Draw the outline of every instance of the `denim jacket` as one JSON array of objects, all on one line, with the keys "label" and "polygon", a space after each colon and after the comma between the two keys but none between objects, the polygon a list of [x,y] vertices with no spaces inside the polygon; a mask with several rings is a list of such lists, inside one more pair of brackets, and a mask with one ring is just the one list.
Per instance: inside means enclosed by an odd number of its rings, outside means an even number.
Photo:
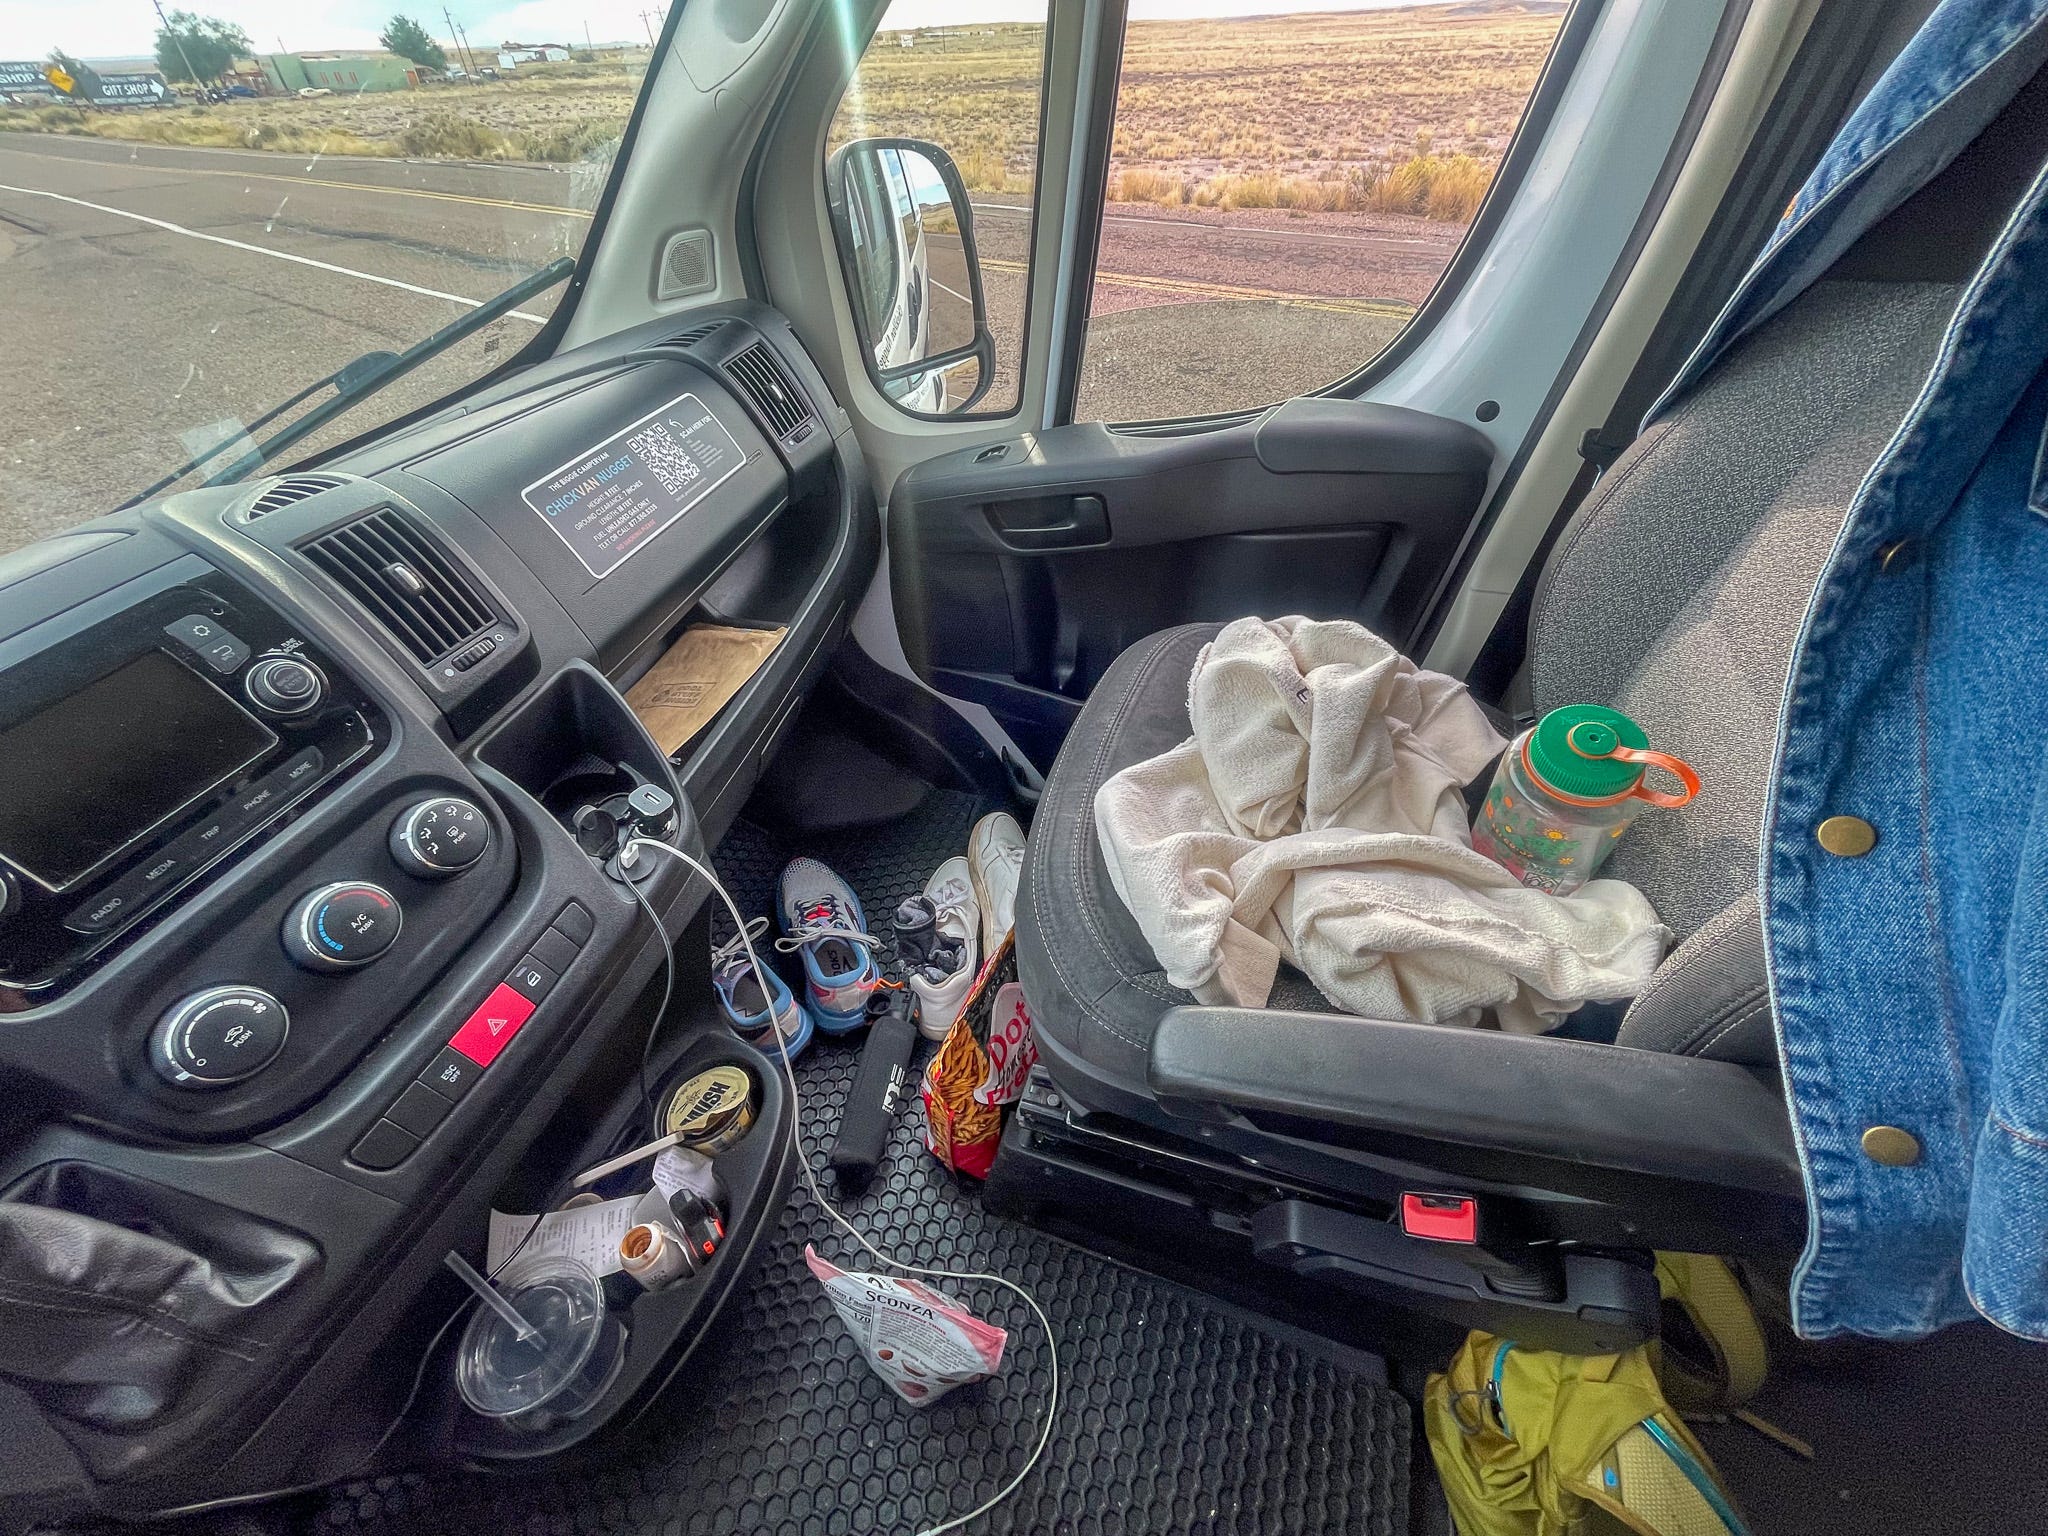
[{"label": "denim jacket", "polygon": [[[2048,170],[2021,201],[1961,300],[1918,399],[1861,485],[1811,600],[1789,669],[1760,856],[1766,945],[1786,1085],[1808,1195],[1809,1234],[1791,1289],[1798,1332],[1914,1338],[1979,1312],[2014,1333],[2048,1340],[2048,581]],[[2048,56],[2048,0],[1945,0],[1847,123],[1662,406],[1682,393],[1736,337],[1779,309],[1972,139]]]}]

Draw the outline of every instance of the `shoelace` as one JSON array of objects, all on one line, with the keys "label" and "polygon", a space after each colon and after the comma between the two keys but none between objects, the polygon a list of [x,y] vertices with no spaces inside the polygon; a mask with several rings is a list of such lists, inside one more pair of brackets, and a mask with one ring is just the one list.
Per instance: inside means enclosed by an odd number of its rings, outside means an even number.
[{"label": "shoelace", "polygon": [[775,941],[775,947],[784,953],[796,952],[809,943],[826,938],[837,938],[866,947],[871,951],[879,948],[882,942],[874,935],[851,925],[837,897],[827,895],[801,913],[801,921],[793,931]]},{"label": "shoelace", "polygon": [[744,934],[738,934],[713,948],[711,956],[713,971],[717,972],[734,961],[745,958],[751,941],[760,941],[770,926],[770,920],[765,917],[756,917],[747,923]]}]

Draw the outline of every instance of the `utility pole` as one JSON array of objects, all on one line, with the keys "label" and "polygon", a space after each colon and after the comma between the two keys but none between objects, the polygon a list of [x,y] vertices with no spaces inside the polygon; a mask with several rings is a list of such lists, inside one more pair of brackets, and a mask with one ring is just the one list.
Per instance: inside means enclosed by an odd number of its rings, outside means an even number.
[{"label": "utility pole", "polygon": [[584,22],[586,37],[586,51],[594,54],[594,43],[591,37],[590,25],[586,17]]},{"label": "utility pole", "polygon": [[468,56],[462,37],[449,9],[445,5],[443,11],[445,21],[449,29],[449,35],[459,57],[463,58],[467,73],[474,77],[476,72],[473,58]]},{"label": "utility pole", "polygon": [[[183,45],[182,38],[179,34],[172,32],[173,41],[179,56],[186,69],[188,77],[196,87],[203,88]],[[172,31],[160,0],[153,0],[154,7],[164,31]]]},{"label": "utility pole", "polygon": [[650,18],[652,13],[643,10],[639,15],[647,32],[650,49],[655,48],[655,37]]},{"label": "utility pole", "polygon": [[464,53],[469,60],[469,67],[472,75],[477,74],[477,67],[475,63],[474,52],[467,37],[466,30],[458,27],[458,31],[460,35]]}]

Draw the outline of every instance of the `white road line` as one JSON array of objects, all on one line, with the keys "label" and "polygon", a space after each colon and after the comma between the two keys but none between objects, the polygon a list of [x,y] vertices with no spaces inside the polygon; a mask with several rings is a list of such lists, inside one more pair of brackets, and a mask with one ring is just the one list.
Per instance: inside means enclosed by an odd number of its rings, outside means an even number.
[{"label": "white road line", "polygon": [[[47,198],[130,220],[192,238],[398,289],[422,296],[440,299],[477,309],[485,302],[412,284],[393,278],[349,268],[307,257],[191,229],[168,221],[46,190],[0,184],[0,191]],[[513,309],[508,315],[537,325],[546,323],[545,317]]]},{"label": "white road line", "polygon": [[932,286],[964,303],[972,305],[972,299],[968,296],[926,274],[928,279]]}]

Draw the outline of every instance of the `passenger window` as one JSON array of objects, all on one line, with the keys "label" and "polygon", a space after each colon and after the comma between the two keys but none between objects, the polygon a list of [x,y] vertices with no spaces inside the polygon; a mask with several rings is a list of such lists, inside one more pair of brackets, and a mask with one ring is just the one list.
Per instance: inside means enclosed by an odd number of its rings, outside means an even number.
[{"label": "passenger window", "polygon": [[[1027,5],[1037,19],[924,25],[936,12],[927,0],[894,0],[864,52],[836,110],[826,145],[826,167],[842,261],[875,377],[885,393],[907,411],[930,415],[997,414],[1016,409],[1022,364],[1031,226],[1037,175],[1046,28],[1044,10]],[[968,265],[951,201],[965,199],[979,257],[978,274]],[[877,138],[900,142],[868,153],[841,155],[848,145]],[[915,360],[957,358],[925,371],[905,371]],[[904,140],[941,151],[937,159]]]},{"label": "passenger window", "polygon": [[1074,415],[1080,420],[1156,420],[1254,408],[1329,385],[1363,367],[1397,337],[1452,261],[1475,217],[1521,119],[1568,8],[1567,0],[1437,4],[1388,9],[1372,0],[1342,0],[1312,13],[1199,19],[1184,0],[1133,0],[1124,43],[1104,212]]}]

